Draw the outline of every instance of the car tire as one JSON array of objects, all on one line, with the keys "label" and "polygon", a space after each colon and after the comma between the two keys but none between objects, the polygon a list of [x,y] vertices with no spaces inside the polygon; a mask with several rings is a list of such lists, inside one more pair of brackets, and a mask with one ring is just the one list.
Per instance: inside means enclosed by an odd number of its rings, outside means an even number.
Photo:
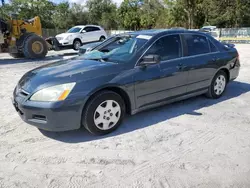
[{"label": "car tire", "polygon": [[101,42],[105,40],[106,38],[103,36],[101,36],[99,40]]},{"label": "car tire", "polygon": [[222,70],[220,70],[214,77],[212,81],[210,86],[209,87],[208,92],[206,94],[207,97],[210,98],[216,99],[221,97],[225,91],[227,84],[227,74]]},{"label": "car tire", "polygon": [[9,53],[10,56],[14,58],[23,58],[24,56],[25,55],[21,52],[17,52],[19,53]]},{"label": "car tire", "polygon": [[82,42],[78,39],[75,39],[73,43],[73,49],[77,51],[78,50],[80,50],[78,49],[82,46]]},{"label": "car tire", "polygon": [[36,59],[45,58],[48,52],[48,47],[46,41],[41,37],[34,34],[32,34],[26,38],[24,42],[23,53],[26,58],[32,59]]},{"label": "car tire", "polygon": [[91,133],[95,135],[104,135],[109,133],[112,132],[119,127],[124,117],[125,113],[125,105],[124,101],[120,95],[112,91],[105,90],[98,93],[93,96],[89,102],[87,102],[85,109],[83,112],[82,117],[82,125]]}]

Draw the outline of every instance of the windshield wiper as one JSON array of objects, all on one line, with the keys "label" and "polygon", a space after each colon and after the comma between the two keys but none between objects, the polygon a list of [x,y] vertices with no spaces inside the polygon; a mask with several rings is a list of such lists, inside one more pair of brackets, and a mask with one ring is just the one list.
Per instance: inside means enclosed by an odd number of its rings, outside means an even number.
[{"label": "windshield wiper", "polygon": [[87,58],[87,60],[92,60],[97,61],[104,62],[108,61],[108,58]]}]

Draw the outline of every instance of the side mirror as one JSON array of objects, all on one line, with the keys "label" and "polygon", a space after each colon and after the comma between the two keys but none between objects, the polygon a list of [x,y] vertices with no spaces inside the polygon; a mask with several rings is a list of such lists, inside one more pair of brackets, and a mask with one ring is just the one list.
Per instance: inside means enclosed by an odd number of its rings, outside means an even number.
[{"label": "side mirror", "polygon": [[81,33],[86,33],[86,30],[82,30]]},{"label": "side mirror", "polygon": [[160,56],[158,55],[148,55],[144,56],[141,60],[140,65],[147,66],[147,65],[151,65],[160,63]]}]

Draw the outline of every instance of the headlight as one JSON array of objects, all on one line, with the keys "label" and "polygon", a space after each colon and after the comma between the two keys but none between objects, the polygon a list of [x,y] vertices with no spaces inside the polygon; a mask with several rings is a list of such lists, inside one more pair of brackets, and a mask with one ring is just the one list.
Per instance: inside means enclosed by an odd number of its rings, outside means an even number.
[{"label": "headlight", "polygon": [[68,83],[66,84],[58,85],[42,89],[38,91],[34,94],[31,96],[30,100],[35,101],[44,101],[48,102],[57,101],[61,101],[65,99],[69,94],[75,85],[75,83]]},{"label": "headlight", "polygon": [[65,40],[71,40],[73,36],[71,35],[70,35],[66,37]]}]

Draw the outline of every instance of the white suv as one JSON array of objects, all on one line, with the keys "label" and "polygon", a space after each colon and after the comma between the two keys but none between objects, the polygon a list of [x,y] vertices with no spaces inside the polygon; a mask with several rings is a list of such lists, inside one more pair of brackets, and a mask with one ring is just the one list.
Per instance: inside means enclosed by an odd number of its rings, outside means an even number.
[{"label": "white suv", "polygon": [[106,39],[107,37],[107,35],[103,28],[99,26],[93,25],[81,25],[73,27],[66,32],[55,36],[59,43],[59,46],[73,46],[73,49],[78,50],[81,45],[85,43],[93,42],[98,41],[102,41]]}]

